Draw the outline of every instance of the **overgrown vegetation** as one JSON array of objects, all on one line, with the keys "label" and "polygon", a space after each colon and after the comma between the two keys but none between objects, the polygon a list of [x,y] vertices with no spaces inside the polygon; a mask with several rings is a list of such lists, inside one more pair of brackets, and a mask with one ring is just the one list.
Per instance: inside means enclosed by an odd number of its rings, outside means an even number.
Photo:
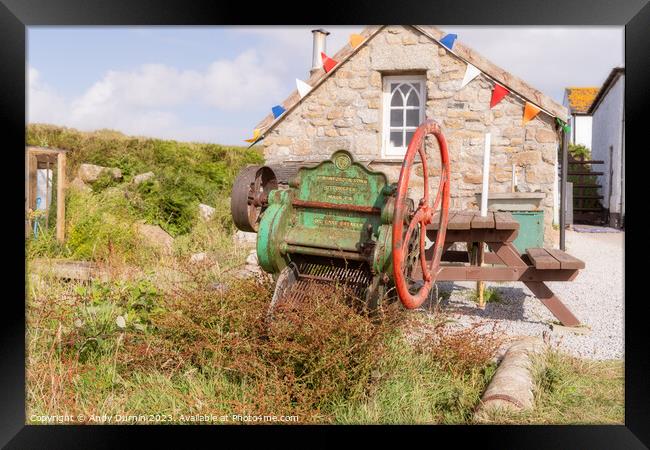
[{"label": "overgrown vegetation", "polygon": [[407,339],[408,322],[400,308],[388,306],[381,321],[368,317],[347,305],[338,295],[315,295],[294,309],[280,310],[270,324],[264,320],[270,299],[269,284],[257,281],[229,281],[227,292],[197,288],[212,279],[213,270],[188,266],[181,269],[189,280],[162,290],[155,279],[126,282],[94,282],[87,286],[34,280],[31,284],[28,323],[28,416],[67,414],[76,416],[157,414],[183,422],[182,416],[201,414],[248,416],[291,416],[301,423],[467,423],[494,368],[493,357],[499,341],[474,329],[453,331],[437,326],[427,338],[413,343]]},{"label": "overgrown vegetation", "polygon": [[[68,150],[67,176],[71,181],[81,163],[120,168],[124,177],[124,190],[135,175],[151,171],[155,173],[155,178],[131,190],[131,208],[136,216],[150,223],[159,225],[174,237],[189,233],[196,219],[197,205],[201,202],[214,206],[221,204],[228,195],[230,187],[238,171],[247,164],[260,163],[264,160],[259,150],[210,144],[188,143],[148,138],[130,137],[111,130],[102,130],[94,132],[82,132],[67,128],[33,123],[27,127],[27,145],[56,147]],[[92,185],[95,192],[102,192],[116,184],[106,176]]]},{"label": "overgrown vegetation", "polygon": [[551,350],[534,361],[535,401],[535,410],[520,413],[493,411],[488,421],[495,423],[518,424],[622,424],[624,420],[624,368],[623,361],[595,361],[575,358],[555,350]]}]

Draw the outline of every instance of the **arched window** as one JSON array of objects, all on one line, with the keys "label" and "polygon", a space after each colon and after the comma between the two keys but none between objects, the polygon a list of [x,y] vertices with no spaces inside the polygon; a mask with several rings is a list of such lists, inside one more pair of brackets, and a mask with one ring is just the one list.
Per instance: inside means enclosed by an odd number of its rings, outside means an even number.
[{"label": "arched window", "polygon": [[393,76],[384,78],[384,143],[383,148],[384,156],[403,156],[415,130],[424,121],[424,109],[426,101],[424,93],[425,78],[421,76]]}]

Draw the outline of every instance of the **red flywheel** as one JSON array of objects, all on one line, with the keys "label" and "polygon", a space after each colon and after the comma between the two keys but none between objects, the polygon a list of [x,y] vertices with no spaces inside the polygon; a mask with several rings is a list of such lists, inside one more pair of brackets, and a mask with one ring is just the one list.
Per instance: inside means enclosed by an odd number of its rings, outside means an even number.
[{"label": "red flywheel", "polygon": [[[394,280],[399,298],[404,306],[409,309],[418,308],[427,298],[440,270],[440,261],[443,252],[449,212],[450,188],[450,165],[446,140],[438,124],[432,120],[427,120],[418,127],[409,144],[399,177],[395,210],[392,231],[392,253]],[[439,186],[433,202],[429,194],[429,170],[424,143],[425,137],[432,133],[439,142],[441,169]],[[407,207],[409,182],[416,153],[419,153],[422,165],[424,185],[423,196],[412,215]],[[414,233],[419,226],[419,253],[417,257],[421,266],[423,281],[415,293],[409,284],[405,274],[410,257],[409,244]],[[425,256],[426,238],[426,227],[433,222],[434,218],[439,221],[432,258],[428,267]]]}]

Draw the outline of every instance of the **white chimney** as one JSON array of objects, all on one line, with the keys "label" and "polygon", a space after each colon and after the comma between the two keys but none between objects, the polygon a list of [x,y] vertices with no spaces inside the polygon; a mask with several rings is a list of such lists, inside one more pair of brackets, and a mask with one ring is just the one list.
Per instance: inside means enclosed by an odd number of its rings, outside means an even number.
[{"label": "white chimney", "polygon": [[313,36],[313,45],[312,66],[310,70],[310,76],[316,71],[322,68],[322,61],[321,52],[326,53],[326,36],[330,34],[329,32],[323,29],[316,29],[312,30]]}]

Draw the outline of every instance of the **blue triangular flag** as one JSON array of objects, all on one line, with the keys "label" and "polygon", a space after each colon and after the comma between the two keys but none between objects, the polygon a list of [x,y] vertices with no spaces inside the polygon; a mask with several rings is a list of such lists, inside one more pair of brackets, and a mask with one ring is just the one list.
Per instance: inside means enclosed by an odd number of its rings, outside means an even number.
[{"label": "blue triangular flag", "polygon": [[273,105],[272,110],[273,114],[276,119],[286,111],[282,106],[278,105],[274,106]]},{"label": "blue triangular flag", "polygon": [[456,34],[447,34],[442,38],[440,39],[440,43],[451,50],[453,47],[454,41],[456,40],[457,36]]}]

